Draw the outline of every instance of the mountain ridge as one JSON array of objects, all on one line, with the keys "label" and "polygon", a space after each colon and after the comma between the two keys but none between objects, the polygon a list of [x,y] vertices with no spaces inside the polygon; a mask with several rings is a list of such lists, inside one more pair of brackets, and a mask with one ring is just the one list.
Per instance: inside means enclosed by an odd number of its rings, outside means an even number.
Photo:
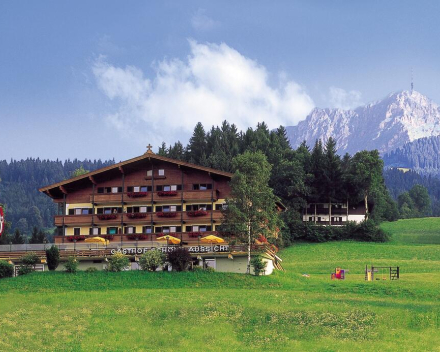
[{"label": "mountain ridge", "polygon": [[345,110],[337,108],[315,108],[306,118],[295,126],[286,126],[287,135],[293,148],[298,147],[304,140],[309,146],[313,146],[316,140],[321,139],[324,143],[330,136],[336,140],[340,154],[348,153],[352,154],[365,149],[377,149],[383,155],[418,139],[440,135],[440,109],[438,105],[427,97],[416,91],[401,91],[390,94],[383,99],[358,107],[353,110]]}]

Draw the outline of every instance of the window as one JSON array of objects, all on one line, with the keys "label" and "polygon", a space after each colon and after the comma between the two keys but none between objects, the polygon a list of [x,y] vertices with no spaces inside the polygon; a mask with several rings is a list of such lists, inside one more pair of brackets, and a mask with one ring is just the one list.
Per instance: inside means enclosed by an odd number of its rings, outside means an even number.
[{"label": "window", "polygon": [[227,204],[225,203],[221,204],[216,204],[216,210],[226,210],[227,208]]},{"label": "window", "polygon": [[186,226],[186,231],[191,232],[203,232],[212,231],[212,227],[209,225],[195,225],[191,226]]},{"label": "window", "polygon": [[89,234],[92,235],[100,235],[101,233],[101,228],[95,227],[89,229]]},{"label": "window", "polygon": [[69,209],[68,215],[85,215],[92,214],[92,209],[90,208],[75,208],[73,209]]},{"label": "window", "polygon": [[122,191],[122,187],[98,187],[97,192],[98,194],[111,193],[121,193]]},{"label": "window", "polygon": [[95,212],[99,215],[100,214],[115,214],[122,213],[122,207],[106,207],[104,208],[97,208],[97,212]]},{"label": "window", "polygon": [[124,233],[127,234],[132,234],[136,233],[136,228],[133,226],[127,226],[126,228],[125,226]]},{"label": "window", "polygon": [[179,226],[170,226],[166,227],[162,227],[162,232],[165,233],[172,233],[181,232],[181,227]]},{"label": "window", "polygon": [[212,184],[193,184],[193,190],[211,190],[212,188]]},{"label": "window", "polygon": [[156,186],[156,191],[177,191],[182,190],[182,185],[160,185]]},{"label": "window", "polygon": [[159,177],[160,176],[164,176],[165,174],[165,170],[163,169],[159,169],[158,172]]},{"label": "window", "polygon": [[143,233],[145,234],[149,234],[153,232],[152,226],[143,226]]},{"label": "window", "polygon": [[133,207],[127,207],[127,213],[143,213],[152,212],[152,207],[150,206],[135,206]]},{"label": "window", "polygon": [[81,233],[80,228],[75,228],[73,229],[74,231],[74,236],[80,236],[80,231]]},{"label": "window", "polygon": [[156,206],[156,212],[173,212],[180,211],[182,210],[182,206],[180,205],[166,205],[162,206]]},{"label": "window", "polygon": [[107,234],[112,235],[118,234],[118,227],[108,227],[107,230]]},{"label": "window", "polygon": [[127,192],[134,192],[132,193],[145,192],[152,191],[152,186],[128,186],[127,188]]},{"label": "window", "polygon": [[210,204],[193,204],[191,205],[187,205],[186,208],[187,211],[192,211],[203,210],[207,211],[208,210],[212,210],[212,205]]}]

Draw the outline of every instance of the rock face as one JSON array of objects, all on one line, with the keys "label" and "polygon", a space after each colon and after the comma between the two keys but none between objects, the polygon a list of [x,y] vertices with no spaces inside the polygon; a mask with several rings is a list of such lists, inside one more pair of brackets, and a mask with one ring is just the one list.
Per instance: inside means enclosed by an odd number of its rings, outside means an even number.
[{"label": "rock face", "polygon": [[341,155],[347,153],[352,154],[365,149],[369,150],[378,149],[382,155],[403,146],[408,142],[412,142],[421,138],[440,135],[440,110],[439,106],[423,95],[415,91],[403,91],[389,95],[383,100],[360,107],[354,110],[328,109],[315,108],[307,117],[296,126],[285,127],[292,147],[296,148],[305,140],[310,147],[314,145],[316,140],[321,139],[324,143],[331,135],[337,142],[338,150]]}]

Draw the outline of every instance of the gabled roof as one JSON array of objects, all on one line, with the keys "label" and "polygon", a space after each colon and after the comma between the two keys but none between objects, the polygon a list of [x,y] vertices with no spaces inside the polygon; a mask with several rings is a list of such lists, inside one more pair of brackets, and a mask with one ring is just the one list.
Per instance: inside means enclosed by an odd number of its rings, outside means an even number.
[{"label": "gabled roof", "polygon": [[93,176],[109,171],[116,170],[123,170],[123,166],[135,163],[139,161],[146,160],[157,160],[167,162],[178,165],[207,172],[215,175],[222,176],[228,178],[232,178],[233,174],[231,173],[197,165],[179,160],[173,159],[155,154],[149,150],[141,156],[137,157],[121,162],[75,177],[50,185],[40,188],[39,191],[47,194],[52,197],[50,193],[51,190],[58,189],[78,181],[87,180],[91,180]]}]

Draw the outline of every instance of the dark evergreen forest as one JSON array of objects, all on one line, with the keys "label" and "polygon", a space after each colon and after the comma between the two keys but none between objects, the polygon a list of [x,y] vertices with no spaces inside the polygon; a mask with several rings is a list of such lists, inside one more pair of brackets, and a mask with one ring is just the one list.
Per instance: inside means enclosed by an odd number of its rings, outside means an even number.
[{"label": "dark evergreen forest", "polygon": [[81,161],[76,159],[64,161],[55,161],[35,159],[27,158],[29,159],[19,161],[13,160],[9,162],[5,160],[0,161],[0,203],[4,205],[5,209],[5,218],[10,224],[9,228],[12,230],[18,228],[21,234],[30,235],[34,227],[40,228],[53,226],[53,218],[56,208],[51,199],[38,191],[40,187],[55,183],[71,177],[72,173],[77,169],[82,167],[86,170],[91,171],[114,163],[114,161],[88,160]]}]

